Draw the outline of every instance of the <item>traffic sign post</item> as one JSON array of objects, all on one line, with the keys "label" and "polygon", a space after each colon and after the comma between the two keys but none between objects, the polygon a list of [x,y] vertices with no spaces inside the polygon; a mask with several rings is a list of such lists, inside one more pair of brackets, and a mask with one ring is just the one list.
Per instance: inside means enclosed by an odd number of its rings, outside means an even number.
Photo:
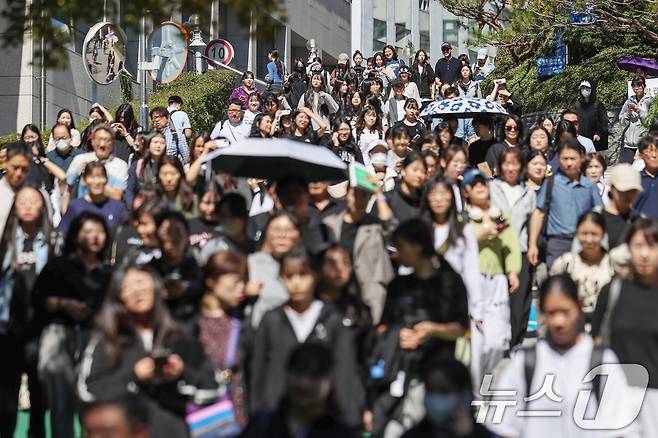
[{"label": "traffic sign post", "polygon": [[204,53],[205,57],[210,59],[216,63],[225,65],[229,65],[232,61],[234,59],[235,53],[233,46],[227,41],[222,39],[218,39],[209,42],[205,49]]}]

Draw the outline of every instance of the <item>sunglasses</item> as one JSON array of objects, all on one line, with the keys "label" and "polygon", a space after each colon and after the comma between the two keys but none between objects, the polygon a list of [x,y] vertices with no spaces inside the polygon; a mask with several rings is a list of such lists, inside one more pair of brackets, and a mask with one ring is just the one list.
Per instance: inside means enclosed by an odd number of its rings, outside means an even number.
[{"label": "sunglasses", "polygon": [[505,131],[510,132],[514,132],[518,131],[518,127],[516,126],[505,126]]}]

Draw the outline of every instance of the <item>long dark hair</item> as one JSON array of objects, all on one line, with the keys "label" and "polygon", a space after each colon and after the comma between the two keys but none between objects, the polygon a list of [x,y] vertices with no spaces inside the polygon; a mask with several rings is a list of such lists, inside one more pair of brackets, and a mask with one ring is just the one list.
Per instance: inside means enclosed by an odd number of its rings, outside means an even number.
[{"label": "long dark hair", "polygon": [[159,295],[164,286],[162,280],[158,274],[148,266],[137,265],[126,268],[119,268],[114,274],[107,290],[106,297],[96,320],[96,325],[104,339],[107,351],[113,364],[118,362],[123,349],[137,342],[139,337],[136,321],[128,311],[120,297],[122,289],[123,282],[128,271],[135,270],[149,274],[153,278],[155,293],[154,307],[150,317],[154,332],[153,341],[153,349],[162,348],[167,340],[179,334],[179,331],[166,306]]},{"label": "long dark hair", "polygon": [[36,133],[38,136],[38,141],[42,143],[42,135],[39,129],[35,124],[29,123],[24,126],[21,132],[20,140],[23,141],[24,135],[29,131]]},{"label": "long dark hair", "polygon": [[334,243],[324,250],[318,264],[317,270],[319,277],[317,288],[319,294],[327,287],[327,279],[324,278],[322,268],[328,253],[333,252],[341,252],[344,256],[348,258],[352,267],[352,273],[348,282],[341,292],[340,296],[335,304],[342,311],[344,319],[349,319],[354,327],[366,329],[372,325],[372,319],[369,308],[364,302],[362,298],[361,289],[355,275],[353,259],[350,253],[345,247],[338,243]]},{"label": "long dark hair", "polygon": [[190,158],[189,162],[192,163],[200,157],[194,155],[195,144],[200,138],[204,140],[204,144],[211,140],[210,135],[207,131],[201,131],[194,134],[190,140],[189,144],[190,148]]},{"label": "long dark hair", "polygon": [[[264,117],[270,117],[270,115],[266,113],[260,113],[255,116],[255,117],[251,126],[249,137],[256,138],[263,138],[259,126],[261,122]],[[271,136],[267,135],[269,136],[264,138],[270,138]]]},{"label": "long dark hair", "polygon": [[71,119],[70,129],[75,129],[75,125],[72,111],[68,109],[64,108],[57,113],[56,122],[57,124],[59,120],[59,119],[62,114],[67,113],[70,115]]},{"label": "long dark hair", "polygon": [[513,120],[516,123],[518,132],[518,141],[519,147],[522,143],[524,138],[523,133],[524,135],[524,127],[521,118],[513,114],[508,114],[502,121],[499,126],[498,135],[498,142],[504,142],[506,138],[505,133],[505,126],[509,120]]},{"label": "long dark hair", "polygon": [[[163,134],[155,131],[149,135],[145,135],[144,148],[143,146],[144,156],[136,163],[136,175],[138,180],[143,183],[153,182],[157,180],[157,172],[155,172],[153,168],[159,169],[164,157],[166,156],[166,140]],[[149,149],[151,141],[158,136],[164,140],[165,140],[165,148],[162,154],[154,164],[153,157]]]},{"label": "long dark hair", "polygon": [[377,118],[374,126],[375,130],[379,132],[383,135],[383,128],[382,119],[379,112],[375,106],[369,105],[365,105],[361,111],[357,119],[355,128],[357,133],[358,138],[366,127],[365,120],[365,115],[369,112],[374,112]]},{"label": "long dark hair", "polygon": [[[304,95],[304,106],[312,110],[313,110],[313,95],[314,91],[311,84],[314,77],[318,76],[321,80],[320,91],[324,91],[326,94],[326,86],[325,82],[324,77],[321,73],[313,73],[309,80],[309,85],[307,90]],[[324,103],[318,108],[320,115],[327,117],[329,114],[329,107]]]},{"label": "long dark hair", "polygon": [[124,103],[119,106],[116,111],[115,116],[115,121],[122,123],[128,132],[134,135],[138,130],[139,126],[135,117],[134,111],[130,103]]},{"label": "long dark hair", "polygon": [[394,46],[390,45],[386,45],[382,51],[383,55],[384,53],[384,58],[387,63],[388,61],[386,58],[385,53],[386,49],[390,49],[392,51],[392,55],[391,60],[398,60],[398,55],[396,50]]},{"label": "long dark hair", "polygon": [[[18,264],[16,243],[16,234],[18,229],[21,225],[15,211],[15,204],[11,210],[4,229],[4,233],[1,237],[0,244],[0,253],[3,258],[5,254],[11,253],[11,262],[10,267],[16,269]],[[49,255],[52,255],[53,248],[51,236],[53,230],[53,226],[48,213],[48,204],[42,192],[37,188],[31,185],[25,185],[21,190],[29,189],[34,190],[42,197],[42,208],[38,220],[39,226],[39,230],[44,236],[48,245]],[[0,268],[1,270],[3,261],[0,257]]]},{"label": "long dark hair", "polygon": [[429,65],[429,57],[426,51],[422,49],[419,49],[415,54],[413,64],[412,66],[414,70],[418,71],[417,68],[419,64],[419,56],[422,52],[425,56],[425,61],[423,65],[424,66]]},{"label": "long dark hair", "polygon": [[447,223],[449,230],[447,240],[448,247],[452,247],[464,238],[464,233],[465,221],[463,215],[458,211],[455,197],[453,184],[446,178],[442,175],[436,175],[430,182],[425,185],[421,203],[420,215],[430,223],[434,223],[434,215],[430,207],[428,198],[430,194],[436,187],[441,186],[445,188],[450,194],[451,200]]},{"label": "long dark hair", "polygon": [[[187,212],[191,211],[194,205],[194,192],[187,182],[183,166],[178,157],[168,155],[164,155],[160,161],[158,172],[166,165],[172,165],[178,172],[180,176],[177,190],[177,194],[180,198],[183,211]],[[158,182],[160,185],[159,175],[158,177]]]},{"label": "long dark hair", "polygon": [[275,64],[277,74],[282,80],[283,78],[283,65],[280,60],[279,57],[280,57],[279,52],[277,49],[273,49],[269,51],[269,53],[272,57]]},{"label": "long dark hair", "polygon": [[106,235],[105,243],[103,247],[96,256],[100,259],[102,259],[110,242],[110,231],[108,226],[103,217],[96,213],[89,211],[85,211],[74,217],[70,225],[66,236],[62,253],[65,255],[70,255],[76,252],[78,248],[78,236],[82,228],[87,221],[95,222],[101,225]]}]

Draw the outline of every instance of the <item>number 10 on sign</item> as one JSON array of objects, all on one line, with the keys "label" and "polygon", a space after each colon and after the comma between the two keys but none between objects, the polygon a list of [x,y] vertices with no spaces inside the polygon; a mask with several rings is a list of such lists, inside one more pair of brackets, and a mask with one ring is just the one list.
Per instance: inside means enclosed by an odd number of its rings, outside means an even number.
[{"label": "number 10 on sign", "polygon": [[222,64],[227,65],[231,63],[234,57],[234,50],[232,45],[228,41],[221,39],[211,41],[206,47],[205,50],[205,56],[209,58],[218,63]]}]

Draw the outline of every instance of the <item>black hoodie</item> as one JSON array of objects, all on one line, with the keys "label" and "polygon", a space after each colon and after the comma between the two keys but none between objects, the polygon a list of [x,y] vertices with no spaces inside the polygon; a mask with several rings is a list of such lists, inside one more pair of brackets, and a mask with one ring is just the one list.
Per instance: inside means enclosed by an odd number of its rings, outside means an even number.
[{"label": "black hoodie", "polygon": [[578,100],[570,107],[578,114],[579,128],[579,134],[591,139],[595,135],[599,135],[601,140],[593,142],[597,151],[607,149],[608,145],[608,120],[606,108],[598,101],[596,92],[597,88],[596,82],[590,79],[583,79],[591,83],[591,94],[587,102],[580,93],[580,89],[578,89]]}]

